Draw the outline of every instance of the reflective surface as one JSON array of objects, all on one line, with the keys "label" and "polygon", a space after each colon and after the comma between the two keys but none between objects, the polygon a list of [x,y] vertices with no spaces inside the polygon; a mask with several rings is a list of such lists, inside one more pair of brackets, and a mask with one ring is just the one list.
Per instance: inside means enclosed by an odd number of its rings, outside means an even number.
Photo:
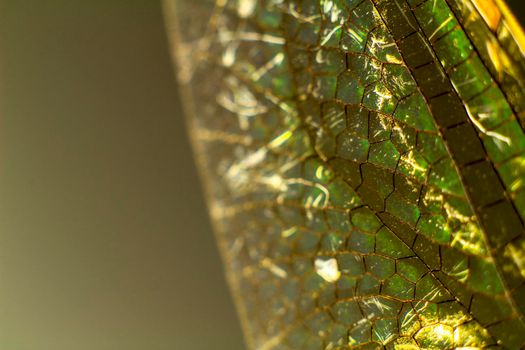
[{"label": "reflective surface", "polygon": [[489,1],[379,1],[258,1],[176,2],[168,0],[165,7],[185,90],[191,133],[207,189],[210,210],[249,346],[258,349],[379,349],[519,348],[525,344],[525,326],[521,319],[525,310],[525,243],[523,223],[525,216],[524,173],[525,169],[524,100],[523,34],[502,3]]}]

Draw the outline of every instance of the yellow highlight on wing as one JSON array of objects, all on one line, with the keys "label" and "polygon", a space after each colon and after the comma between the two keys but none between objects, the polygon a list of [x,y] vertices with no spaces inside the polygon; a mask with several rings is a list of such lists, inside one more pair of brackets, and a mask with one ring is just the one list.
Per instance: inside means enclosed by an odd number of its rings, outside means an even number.
[{"label": "yellow highlight on wing", "polygon": [[476,8],[480,13],[489,27],[492,31],[496,31],[501,19],[502,15],[500,10],[497,4],[492,0],[472,0],[472,1]]},{"label": "yellow highlight on wing", "polygon": [[[522,27],[511,11],[507,5],[504,0],[487,0],[492,2],[492,1],[496,3],[503,16],[505,22],[510,32],[520,49],[521,53],[525,56],[525,33]],[[481,0],[477,0],[478,2]]]},{"label": "yellow highlight on wing", "polygon": [[507,28],[520,49],[521,53],[525,56],[525,34],[522,27],[514,16],[504,0],[471,0],[491,30],[496,33],[503,19],[504,24]]}]

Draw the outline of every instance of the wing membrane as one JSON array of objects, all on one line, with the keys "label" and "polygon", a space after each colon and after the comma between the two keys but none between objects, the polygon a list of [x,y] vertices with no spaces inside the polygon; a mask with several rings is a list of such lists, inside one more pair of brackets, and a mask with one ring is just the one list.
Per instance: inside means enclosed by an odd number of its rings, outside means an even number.
[{"label": "wing membrane", "polygon": [[525,193],[522,189],[525,169],[523,119],[523,56],[519,32],[504,6],[498,2],[426,0],[308,0],[300,1],[264,0],[177,2],[166,0],[166,10],[176,47],[181,79],[186,88],[190,130],[208,194],[210,211],[249,346],[255,349],[377,349],[521,348],[525,343],[523,280],[525,275],[523,229]]}]

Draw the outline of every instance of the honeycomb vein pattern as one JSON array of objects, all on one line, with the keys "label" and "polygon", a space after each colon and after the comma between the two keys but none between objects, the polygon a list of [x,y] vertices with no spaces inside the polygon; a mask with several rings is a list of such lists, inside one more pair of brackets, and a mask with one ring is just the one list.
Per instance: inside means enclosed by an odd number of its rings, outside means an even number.
[{"label": "honeycomb vein pattern", "polygon": [[491,1],[399,0],[226,0],[190,2],[166,0],[165,7],[190,111],[190,132],[207,189],[210,211],[249,346],[254,349],[519,349],[525,345],[525,241],[523,223],[525,216],[525,136],[523,130],[523,54],[503,12],[493,15],[497,5]]}]

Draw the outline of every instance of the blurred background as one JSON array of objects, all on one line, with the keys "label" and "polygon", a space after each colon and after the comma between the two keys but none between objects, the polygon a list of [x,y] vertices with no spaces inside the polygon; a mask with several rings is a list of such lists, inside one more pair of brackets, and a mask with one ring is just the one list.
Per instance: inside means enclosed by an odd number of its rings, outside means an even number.
[{"label": "blurred background", "polygon": [[[229,350],[243,349],[242,337],[224,279],[187,138],[168,48],[160,0],[48,0],[44,1],[0,0],[0,350],[159,350],[200,349]],[[523,24],[525,13],[522,0],[510,2]]]},{"label": "blurred background", "polygon": [[224,279],[187,138],[166,37],[160,2],[155,0],[58,0],[32,1],[2,1],[0,8],[0,317],[0,350],[114,350],[243,349],[243,340]]}]

